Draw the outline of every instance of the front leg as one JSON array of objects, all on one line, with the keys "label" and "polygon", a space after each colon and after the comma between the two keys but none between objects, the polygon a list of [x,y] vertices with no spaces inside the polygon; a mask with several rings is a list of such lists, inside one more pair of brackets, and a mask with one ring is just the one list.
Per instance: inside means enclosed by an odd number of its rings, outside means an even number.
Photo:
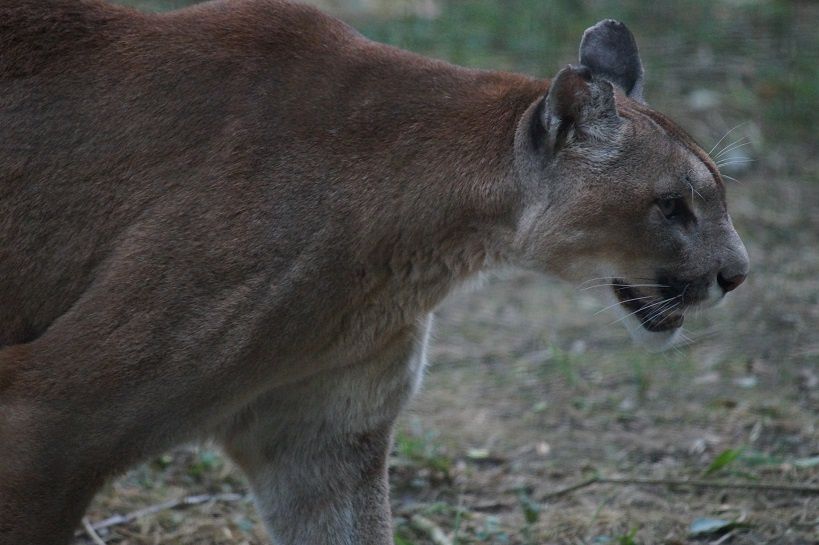
[{"label": "front leg", "polygon": [[214,430],[214,435],[248,476],[260,511],[275,545],[391,545],[393,541],[388,493],[387,464],[394,422],[403,407],[418,387],[426,360],[425,354],[431,320],[427,318],[390,339],[374,356],[318,373],[301,382],[272,389],[253,401],[241,412],[230,417]]},{"label": "front leg", "polygon": [[393,541],[388,492],[387,459],[391,443],[391,425],[386,425],[372,431],[339,435],[317,443],[277,445],[243,440],[227,445],[228,450],[245,471],[250,481],[257,505],[275,545],[391,545]]}]

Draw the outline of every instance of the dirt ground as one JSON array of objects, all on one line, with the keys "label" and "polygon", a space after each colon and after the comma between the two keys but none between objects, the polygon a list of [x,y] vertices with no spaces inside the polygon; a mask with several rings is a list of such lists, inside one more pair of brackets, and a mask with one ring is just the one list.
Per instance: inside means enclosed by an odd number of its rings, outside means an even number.
[{"label": "dirt ground", "polygon": [[[686,321],[687,344],[658,355],[634,347],[612,313],[594,314],[605,306],[593,292],[528,273],[511,271],[491,277],[478,291],[456,293],[440,308],[425,386],[401,422],[390,467],[397,545],[490,545],[819,544],[819,496],[791,490],[745,490],[723,484],[819,487],[819,186],[815,138],[790,149],[805,162],[796,169],[748,130],[757,161],[750,170],[732,172],[740,181],[728,186],[730,210],[752,258],[750,279],[720,307]],[[97,537],[110,545],[267,544],[241,475],[211,446],[189,446],[150,461],[107,486],[88,512],[89,524],[104,524]],[[695,134],[712,134],[716,118],[721,131],[733,124],[718,118],[717,110],[742,120],[762,102],[740,103],[702,108],[714,97],[684,86],[696,74],[681,60],[674,68],[680,75],[654,93]],[[597,483],[560,495],[563,489],[596,477],[608,479],[677,481],[697,479],[711,486],[657,484]],[[707,78],[760,78],[737,60],[721,72],[706,64]],[[713,531],[695,535],[704,518],[720,520]],[[79,532],[74,545],[93,543],[89,532]],[[757,100],[769,100],[771,89],[764,88]],[[128,521],[109,520],[130,513]]]}]

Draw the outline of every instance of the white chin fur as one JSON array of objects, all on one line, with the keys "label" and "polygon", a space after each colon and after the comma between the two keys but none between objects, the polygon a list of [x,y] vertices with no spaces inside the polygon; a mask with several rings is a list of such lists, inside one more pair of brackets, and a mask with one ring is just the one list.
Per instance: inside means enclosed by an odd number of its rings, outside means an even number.
[{"label": "white chin fur", "polygon": [[[643,327],[639,318],[624,308],[620,303],[613,307],[618,315],[620,323],[624,324],[631,337],[635,343],[653,352],[659,352],[670,348],[676,345],[680,338],[680,328],[658,332],[653,332],[648,330]],[[615,296],[610,293],[609,296],[612,302],[616,302]]]},{"label": "white chin fur", "polygon": [[[633,316],[630,316],[622,320],[635,343],[642,346],[651,351],[658,352],[668,349],[676,345],[680,336],[680,328],[658,332],[653,332],[646,329],[641,325],[640,320]],[[625,313],[621,308],[620,312]]]}]

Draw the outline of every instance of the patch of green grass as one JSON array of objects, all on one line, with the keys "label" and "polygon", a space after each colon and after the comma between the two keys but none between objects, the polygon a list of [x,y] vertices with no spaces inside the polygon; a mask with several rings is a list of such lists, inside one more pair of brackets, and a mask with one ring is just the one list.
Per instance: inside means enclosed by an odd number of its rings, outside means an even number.
[{"label": "patch of green grass", "polygon": [[565,351],[554,345],[550,346],[551,361],[545,365],[553,365],[563,376],[567,384],[571,387],[576,387],[580,379],[578,372],[578,363],[570,352]]},{"label": "patch of green grass", "polygon": [[224,461],[220,455],[216,451],[209,449],[200,449],[196,454],[188,466],[187,471],[188,475],[193,478],[199,480],[203,479],[205,475],[219,471],[224,465]]},{"label": "patch of green grass", "polygon": [[399,432],[396,437],[394,450],[399,459],[417,466],[423,467],[433,471],[442,473],[448,475],[454,462],[444,452],[443,448],[434,441],[434,435],[430,434],[420,435],[413,435],[403,432]]},{"label": "patch of green grass", "polygon": [[739,458],[742,453],[742,448],[730,448],[732,449],[727,449],[718,454],[705,470],[702,476],[709,476],[726,468]]},{"label": "patch of green grass", "polygon": [[517,492],[518,501],[524,516],[524,526],[521,533],[527,545],[534,545],[533,527],[539,520],[541,512],[541,505],[534,501],[530,496],[528,491],[520,488]]},{"label": "patch of green grass", "polygon": [[395,532],[394,539],[395,545],[415,545],[415,542],[410,539],[406,537],[402,534],[400,529]]},{"label": "patch of green grass", "polygon": [[617,545],[638,545],[635,540],[638,530],[637,528],[634,528],[622,535],[617,537],[617,542],[616,540]]}]

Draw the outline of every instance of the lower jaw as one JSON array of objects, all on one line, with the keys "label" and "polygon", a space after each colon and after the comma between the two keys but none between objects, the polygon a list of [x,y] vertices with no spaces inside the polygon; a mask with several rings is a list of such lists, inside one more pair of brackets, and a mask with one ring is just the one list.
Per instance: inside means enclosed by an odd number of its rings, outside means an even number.
[{"label": "lower jaw", "polygon": [[656,310],[649,306],[635,304],[634,299],[639,299],[641,294],[635,287],[629,286],[623,279],[613,279],[612,283],[621,287],[614,289],[614,293],[620,302],[625,311],[631,313],[641,324],[642,328],[651,333],[666,333],[675,331],[683,325],[684,319],[684,315],[678,312],[674,312],[667,315],[662,314],[655,316]]},{"label": "lower jaw", "polygon": [[636,320],[626,320],[625,325],[635,343],[647,351],[655,353],[664,351],[676,345],[681,337],[681,329],[677,328],[654,331],[646,329]]},{"label": "lower jaw", "polygon": [[684,324],[684,316],[681,314],[674,314],[676,315],[669,316],[656,323],[652,322],[647,323],[643,323],[643,327],[650,332],[657,333],[670,332],[678,329]]}]

